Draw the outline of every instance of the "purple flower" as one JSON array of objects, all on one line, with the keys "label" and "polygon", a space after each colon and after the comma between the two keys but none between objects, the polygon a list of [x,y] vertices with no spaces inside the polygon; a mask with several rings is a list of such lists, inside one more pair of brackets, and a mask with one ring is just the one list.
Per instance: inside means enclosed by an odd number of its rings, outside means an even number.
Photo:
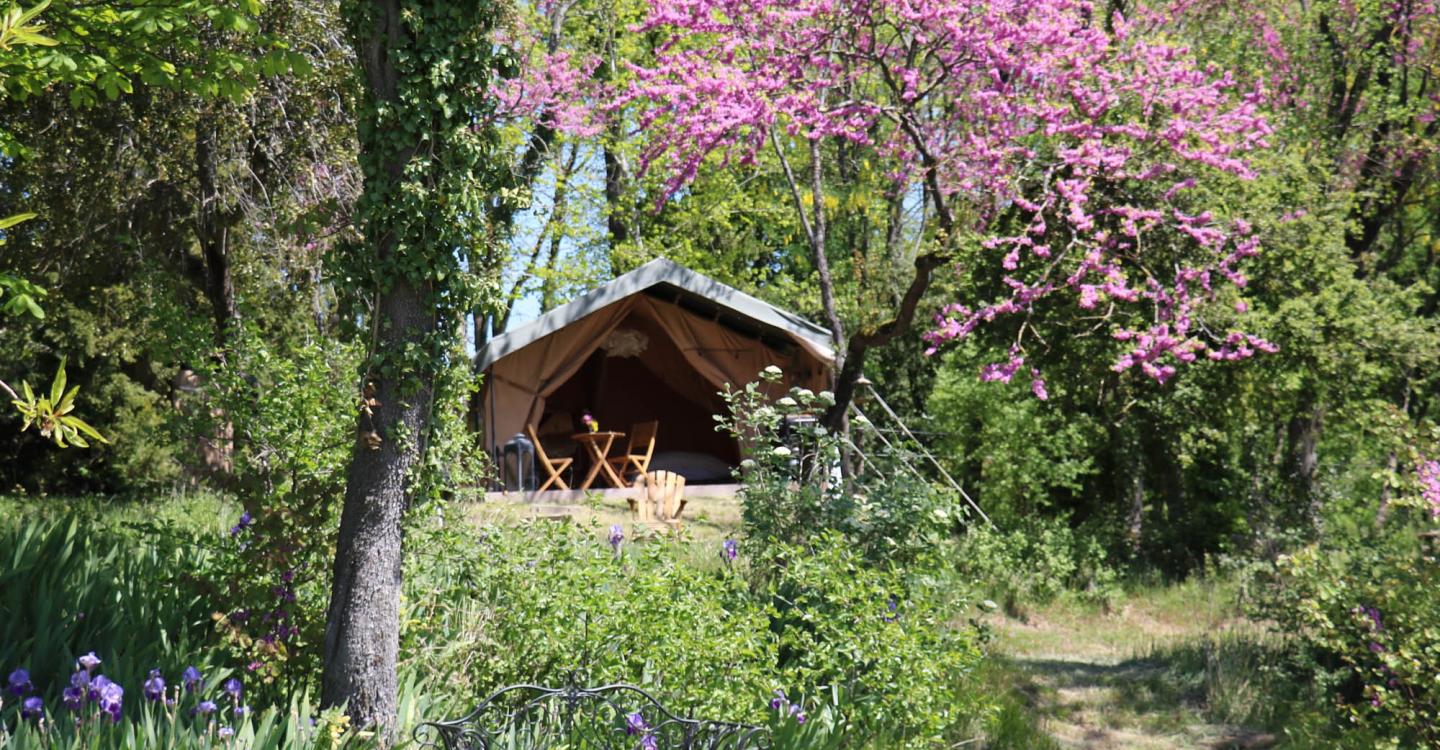
[{"label": "purple flower", "polygon": [[187,692],[193,692],[201,686],[203,678],[199,670],[193,666],[189,666],[182,672],[182,684]]},{"label": "purple flower", "polygon": [[65,688],[62,692],[62,698],[66,707],[73,711],[77,711],[82,708],[85,700],[85,690],[81,687],[72,687]]},{"label": "purple flower", "polygon": [[281,573],[280,577],[282,582],[287,584],[293,582],[295,574],[293,569],[288,569]]},{"label": "purple flower", "polygon": [[893,622],[897,620],[898,602],[893,596],[889,598],[887,606],[888,612],[884,617],[885,622]]},{"label": "purple flower", "polygon": [[610,528],[608,540],[610,545],[618,552],[619,549],[625,538],[623,528],[618,524],[613,524]]},{"label": "purple flower", "polygon": [[1384,652],[1385,650],[1384,646],[1376,642],[1373,641],[1369,643],[1369,650],[1373,653],[1379,654]]},{"label": "purple flower", "polygon": [[246,511],[242,513],[237,524],[231,527],[230,532],[232,536],[237,535],[250,527],[253,523],[253,519],[250,512]]},{"label": "purple flower", "polygon": [[82,690],[83,696],[83,689],[88,687],[90,683],[90,677],[88,672],[82,671],[77,671],[71,674],[70,685],[74,688]]},{"label": "purple flower", "polygon": [[120,722],[123,700],[123,689],[120,685],[101,676],[96,678],[95,684],[99,685],[103,679],[104,684],[100,686],[98,698],[99,707],[111,716],[112,722],[116,723]]},{"label": "purple flower", "polygon": [[789,715],[794,719],[797,724],[803,724],[807,721],[807,717],[801,709],[799,705],[792,704],[789,708]]},{"label": "purple flower", "polygon": [[149,678],[142,684],[142,693],[145,698],[153,702],[163,700],[166,684],[159,669],[152,669],[149,674]]},{"label": "purple flower", "polygon": [[206,700],[201,702],[190,711],[192,716],[197,714],[204,715],[208,715],[213,714],[217,709],[217,705],[212,701]]},{"label": "purple flower", "polygon": [[647,734],[642,737],[639,746],[640,750],[659,750],[657,738],[652,734]]},{"label": "purple flower", "polygon": [[232,676],[222,684],[223,691],[237,701],[242,695],[243,689],[241,680]]},{"label": "purple flower", "polygon": [[89,684],[88,696],[90,701],[96,701],[100,700],[101,692],[113,683],[103,674],[95,677]]},{"label": "purple flower", "polygon": [[220,739],[225,740],[231,738],[234,734],[234,730],[230,727],[222,727],[218,730],[217,734]]},{"label": "purple flower", "polygon": [[734,561],[738,555],[738,542],[733,539],[726,539],[722,544],[722,554],[727,561]]},{"label": "purple flower", "polygon": [[639,711],[628,714],[626,717],[626,734],[631,736],[647,732],[650,727]]},{"label": "purple flower", "polygon": [[101,664],[101,660],[92,651],[78,658],[77,664],[87,672],[93,671],[93,669]]},{"label": "purple flower", "polygon": [[1379,610],[1373,607],[1365,607],[1364,611],[1371,621],[1374,631],[1384,631],[1381,614]]},{"label": "purple flower", "polygon": [[775,692],[775,697],[772,698],[769,705],[771,709],[777,711],[782,710],[783,706],[787,705],[788,701],[783,690],[777,690]]},{"label": "purple flower", "polygon": [[23,719],[41,719],[44,715],[44,711],[43,700],[38,696],[32,696],[23,700],[20,714]]},{"label": "purple flower", "polygon": [[233,711],[234,715],[237,719],[242,718],[249,713],[249,707],[242,705],[236,705]]},{"label": "purple flower", "polygon": [[29,672],[24,669],[16,669],[8,676],[8,687],[9,691],[17,696],[22,696],[32,691],[34,687],[31,681]]}]

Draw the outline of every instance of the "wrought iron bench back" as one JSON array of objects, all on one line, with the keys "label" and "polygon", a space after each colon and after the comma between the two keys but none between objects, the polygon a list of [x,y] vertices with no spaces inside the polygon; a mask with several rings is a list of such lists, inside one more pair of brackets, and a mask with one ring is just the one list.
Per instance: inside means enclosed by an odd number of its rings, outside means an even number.
[{"label": "wrought iron bench back", "polygon": [[630,685],[614,684],[588,688],[571,685],[560,689],[521,684],[500,689],[465,716],[456,719],[423,723],[417,727],[413,736],[420,747],[450,750],[771,750],[770,735],[763,727],[731,722],[690,719],[673,714],[646,691]]}]

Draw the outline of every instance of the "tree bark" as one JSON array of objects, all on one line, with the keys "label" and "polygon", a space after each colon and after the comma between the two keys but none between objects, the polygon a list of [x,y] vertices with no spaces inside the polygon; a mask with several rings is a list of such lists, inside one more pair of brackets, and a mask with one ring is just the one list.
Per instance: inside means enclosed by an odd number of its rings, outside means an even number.
[{"label": "tree bark", "polygon": [[219,126],[213,113],[202,115],[197,126],[195,149],[196,173],[199,192],[195,230],[204,262],[204,291],[211,308],[214,329],[213,338],[218,358],[223,360],[230,330],[238,317],[228,243],[230,231],[240,220],[240,212],[224,208],[218,180],[219,156]]},{"label": "tree bark", "polygon": [[[394,727],[397,710],[397,668],[402,574],[402,518],[408,502],[406,475],[421,461],[428,424],[431,385],[428,381],[417,391],[402,392],[396,379],[375,380],[373,414],[361,414],[361,432],[374,431],[380,442],[377,450],[358,440],[351,459],[333,570],[332,594],[325,633],[322,701],[325,706],[344,705],[354,725],[364,727]],[[421,294],[410,285],[400,281],[381,297],[378,311],[383,332],[377,344],[385,350],[398,351],[420,339],[434,322]]]},{"label": "tree bark", "polygon": [[[435,377],[434,368],[426,367],[423,372],[374,378],[365,387],[366,408],[361,410],[358,439],[351,458],[333,569],[333,581],[325,634],[322,705],[345,706],[353,726],[392,731],[397,719],[397,672],[402,565],[403,515],[409,501],[407,478],[424,456]],[[380,352],[399,352],[423,342],[438,325],[426,291],[400,275],[378,293],[374,312],[377,335],[372,345]],[[356,48],[364,71],[368,98],[381,102],[398,100],[398,73],[389,51],[400,47],[406,32],[401,19],[401,0],[371,0],[370,28],[360,31]],[[380,180],[380,190],[397,185],[419,144],[393,150],[376,174],[366,174],[367,181]],[[395,227],[380,227],[368,238],[379,261],[387,261],[397,251],[398,239]]]}]

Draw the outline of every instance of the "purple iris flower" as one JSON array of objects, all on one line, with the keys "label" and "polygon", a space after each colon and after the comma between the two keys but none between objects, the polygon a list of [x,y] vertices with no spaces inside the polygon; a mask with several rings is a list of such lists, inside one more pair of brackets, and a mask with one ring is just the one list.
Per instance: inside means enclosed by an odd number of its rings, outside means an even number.
[{"label": "purple iris flower", "polygon": [[253,522],[253,518],[249,512],[243,512],[236,525],[231,527],[230,532],[232,536],[237,535],[250,527]]},{"label": "purple iris flower", "polygon": [[775,692],[775,697],[772,698],[769,705],[771,709],[777,711],[782,710],[782,707],[788,703],[788,701],[783,690],[777,690]]},{"label": "purple iris flower", "polygon": [[234,730],[229,727],[221,727],[217,733],[218,737],[223,740],[231,738],[234,734]]},{"label": "purple iris flower", "polygon": [[233,698],[238,701],[242,694],[243,689],[241,680],[232,676],[222,684],[222,690]]},{"label": "purple iris flower", "polygon": [[[105,678],[104,683],[99,692],[98,701],[101,710],[110,715],[113,723],[120,723],[123,700],[123,689],[120,685]],[[96,679],[96,684],[103,680],[103,676]]]},{"label": "purple iris flower", "polygon": [[242,718],[249,713],[249,706],[238,705],[233,709],[234,715],[237,719]]},{"label": "purple iris flower", "polygon": [[1384,652],[1385,650],[1384,646],[1377,642],[1372,641],[1369,645],[1369,650],[1373,653],[1379,654]]},{"label": "purple iris flower", "polygon": [[23,719],[34,719],[38,720],[44,717],[44,709],[43,700],[38,696],[32,696],[23,700],[20,713]]},{"label": "purple iris flower", "polygon": [[101,660],[92,651],[80,657],[77,661],[78,665],[84,669],[87,673],[93,671],[93,669],[101,664]]},{"label": "purple iris flower", "polygon": [[34,687],[31,681],[29,672],[24,669],[15,669],[8,677],[8,687],[9,691],[17,696],[22,696],[33,691]]},{"label": "purple iris flower", "polygon": [[610,527],[609,538],[609,544],[618,552],[619,549],[625,538],[623,528],[618,524],[614,524]]},{"label": "purple iris flower", "polygon": [[893,596],[889,598],[887,607],[888,609],[888,614],[883,617],[886,622],[894,622],[897,618],[898,602]]},{"label": "purple iris flower", "polygon": [[85,699],[85,692],[83,688],[73,686],[65,688],[62,692],[62,698],[65,706],[71,710],[76,711],[80,710],[83,706]]},{"label": "purple iris flower", "polygon": [[142,684],[142,692],[145,698],[153,702],[163,700],[166,684],[159,669],[152,669],[147,680]]},{"label": "purple iris flower", "polygon": [[722,553],[727,561],[734,561],[738,555],[738,542],[733,539],[726,539],[722,544]]},{"label": "purple iris flower", "polygon": [[658,741],[655,735],[651,734],[645,734],[642,738],[639,746],[640,750],[659,750]]},{"label": "purple iris flower", "polygon": [[1366,607],[1365,612],[1372,622],[1374,630],[1379,631],[1383,631],[1384,629],[1381,614],[1379,610],[1373,607]]},{"label": "purple iris flower", "polygon": [[89,684],[88,695],[89,700],[94,701],[100,700],[101,693],[112,683],[104,674],[96,676]]},{"label": "purple iris flower", "polygon": [[82,690],[88,687],[90,683],[90,676],[88,672],[82,671],[77,671],[71,674],[70,685],[74,688]]},{"label": "purple iris flower", "polygon": [[212,701],[206,700],[201,702],[191,710],[191,714],[209,715],[214,713],[217,709],[217,705]]},{"label": "purple iris flower", "polygon": [[639,711],[628,714],[626,717],[626,734],[631,736],[647,732],[650,727]]},{"label": "purple iris flower", "polygon": [[792,704],[789,709],[789,715],[795,720],[797,724],[803,724],[808,720],[805,714],[798,705]]},{"label": "purple iris flower", "polygon": [[182,684],[187,692],[193,692],[199,688],[204,680],[199,670],[193,666],[189,666],[182,672]]}]

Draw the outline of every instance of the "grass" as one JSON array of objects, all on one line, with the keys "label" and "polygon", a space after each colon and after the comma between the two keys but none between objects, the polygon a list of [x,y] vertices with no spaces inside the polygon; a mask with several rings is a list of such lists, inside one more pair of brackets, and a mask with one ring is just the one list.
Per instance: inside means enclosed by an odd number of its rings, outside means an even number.
[{"label": "grass", "polygon": [[1176,750],[1194,748],[1308,748],[1332,746],[1322,709],[1306,689],[1281,669],[1288,648],[1284,637],[1243,616],[1238,603],[1239,587],[1229,579],[1197,579],[1178,584],[1134,588],[1108,608],[1085,604],[1067,596],[1045,605],[1025,607],[1022,618],[995,613],[981,619],[995,634],[996,671],[1009,676],[999,682],[1040,718],[1042,726],[1065,748]]}]

